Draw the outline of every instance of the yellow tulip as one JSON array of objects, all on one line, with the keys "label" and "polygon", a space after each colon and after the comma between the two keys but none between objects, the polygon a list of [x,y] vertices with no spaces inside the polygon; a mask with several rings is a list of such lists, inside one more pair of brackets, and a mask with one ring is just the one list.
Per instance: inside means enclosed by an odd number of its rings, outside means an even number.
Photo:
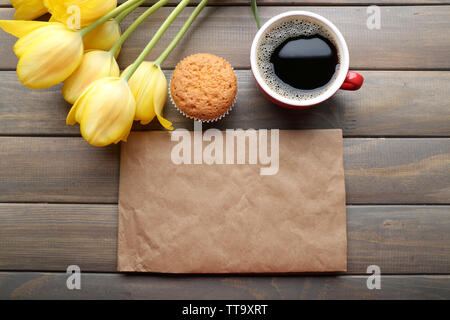
[{"label": "yellow tulip", "polygon": [[20,81],[27,87],[34,89],[42,89],[50,87],[59,83],[66,79],[74,72],[81,62],[83,55],[83,44],[81,35],[77,32],[70,30],[61,23],[57,23],[26,21],[0,20],[0,28],[13,35],[19,38],[14,47],[14,50],[19,60],[17,67],[17,74]]},{"label": "yellow tulip", "polygon": [[86,26],[94,22],[117,7],[117,0],[44,0],[44,3],[48,10],[52,15],[52,21],[58,21],[67,24],[69,20],[77,13],[73,8],[79,8],[80,27]]},{"label": "yellow tulip", "polygon": [[[163,127],[169,130],[173,130],[172,123],[164,118],[163,118],[162,113],[167,97],[167,93],[168,87],[166,78],[159,65],[144,60],[128,81],[136,101],[136,111],[135,120],[139,120],[143,125],[150,123],[154,118],[156,116]],[[125,74],[131,66],[124,71]]]},{"label": "yellow tulip", "polygon": [[47,13],[47,9],[44,5],[43,0],[11,0],[12,5],[16,10],[14,16],[15,20],[32,20],[41,16]]},{"label": "yellow tulip", "polygon": [[127,82],[123,79],[118,77],[109,77],[97,80],[87,88],[75,103],[70,111],[66,121],[67,125],[73,125],[78,122],[80,125],[80,130],[83,137],[91,145],[100,147],[126,140],[130,132],[132,126],[136,108],[135,100]]},{"label": "yellow tulip", "polygon": [[[121,30],[120,26],[115,19],[111,19],[87,34],[83,37],[84,46],[85,50],[91,49],[95,49],[100,50],[109,51],[119,39],[121,35]],[[120,50],[117,50],[116,57],[118,56]]]},{"label": "yellow tulip", "polygon": [[66,101],[73,105],[87,87],[98,79],[109,77],[119,77],[120,73],[119,67],[115,59],[109,51],[93,50],[85,52],[81,63],[75,71],[64,83],[62,90],[63,96]]}]

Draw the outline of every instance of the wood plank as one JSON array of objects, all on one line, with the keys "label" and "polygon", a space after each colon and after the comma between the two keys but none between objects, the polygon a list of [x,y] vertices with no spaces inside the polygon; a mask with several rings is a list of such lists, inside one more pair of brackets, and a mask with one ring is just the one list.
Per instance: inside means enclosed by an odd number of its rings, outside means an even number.
[{"label": "wood plank", "polygon": [[[340,92],[332,99],[310,110],[290,110],[277,107],[263,97],[256,87],[250,70],[237,70],[239,90],[236,106],[229,116],[213,125],[218,128],[268,128],[297,129],[342,128],[345,137],[360,136],[450,136],[450,93],[447,89],[450,85],[450,71],[438,71],[361,71],[365,79],[364,87],[358,92]],[[65,119],[70,107],[61,97],[60,86],[41,91],[30,90],[21,86],[14,71],[2,71],[0,77],[0,135],[79,135],[79,128],[65,125]],[[173,122],[176,128],[187,128],[192,130],[193,125],[191,121],[183,116],[168,102],[165,109],[165,116]],[[160,125],[154,121],[150,126],[135,125],[134,130],[160,130]],[[172,72],[166,71],[169,80]]]},{"label": "wood plank", "polygon": [[0,204],[0,270],[45,270],[62,271],[66,269],[68,265],[77,264],[86,271],[97,271],[101,272],[116,271],[117,249],[117,234],[118,218],[117,205],[85,205],[13,204]]},{"label": "wood plank", "polygon": [[346,182],[347,202],[353,204],[417,204],[448,203],[450,198],[450,143],[450,139],[382,139],[345,139],[344,144],[344,161]]},{"label": "wood plank", "polygon": [[450,206],[347,206],[347,213],[348,251],[349,273],[364,273],[369,265],[378,265],[383,273],[448,273],[450,269],[450,222],[449,218],[450,212]]},{"label": "wood plank", "polygon": [[[82,270],[93,272],[116,272],[117,234],[117,205],[6,204],[0,204],[0,270],[24,270],[63,271],[70,265],[74,264],[80,266]],[[348,274],[365,274],[369,265],[379,265],[383,274],[436,273],[447,273],[450,269],[450,235],[448,231],[450,226],[450,206],[347,206],[348,242]]]},{"label": "wood plank", "polygon": [[127,299],[176,299],[185,300],[200,299],[212,300],[243,299],[260,300],[264,299],[279,300],[318,299],[450,299],[450,276],[381,276],[381,290],[367,290],[367,276],[331,276],[313,277],[287,276],[281,277],[265,276],[253,277],[245,276],[239,277],[231,276],[223,277],[201,276],[154,276],[114,274],[82,274],[81,290],[67,290],[66,286],[67,274],[61,273],[23,273],[1,272],[0,277],[0,299]]},{"label": "wood plank", "polygon": [[[87,203],[117,203],[119,166],[119,146],[111,146],[103,149],[92,147],[80,138],[0,137],[0,157],[2,161],[0,167],[0,202],[54,202]],[[347,204],[448,204],[450,197],[450,138],[432,138],[428,139],[414,138],[344,138],[344,158],[347,198]]]},{"label": "wood plank", "polygon": [[76,202],[99,203],[116,203],[118,195],[119,167],[119,150],[118,145],[102,149],[92,148],[87,145],[79,138],[17,138],[0,138],[0,158],[2,159],[0,167],[0,201],[7,202]]},{"label": "wood plank", "polygon": [[[415,6],[381,7],[381,30],[369,30],[366,25],[367,18],[366,7],[351,6],[353,7],[308,7],[307,10],[321,14],[333,21],[341,30],[347,40],[351,55],[351,67],[355,69],[432,69],[445,70],[450,69],[450,62],[448,58],[450,29],[450,6]],[[210,7],[205,9],[187,36],[183,39],[164,64],[164,68],[173,68],[183,57],[196,52],[211,52],[224,57],[236,68],[249,68],[249,55],[251,43],[256,30],[256,26],[250,11],[236,6],[227,6],[223,7]],[[128,40],[123,49],[119,62],[123,68],[133,62],[156,29],[172,8],[163,8],[146,21]],[[0,62],[0,70],[11,70],[15,68],[17,59],[11,49],[16,39],[1,31],[0,36],[0,54],[3,58]],[[154,59],[168,44],[193,8],[187,8],[174,23],[165,36],[155,48],[149,59]],[[262,6],[260,10],[261,20],[266,21],[271,17],[282,12],[302,8],[296,7]],[[13,9],[0,8],[0,19],[12,19]],[[124,21],[124,28],[131,23],[144,8],[140,8]]]}]

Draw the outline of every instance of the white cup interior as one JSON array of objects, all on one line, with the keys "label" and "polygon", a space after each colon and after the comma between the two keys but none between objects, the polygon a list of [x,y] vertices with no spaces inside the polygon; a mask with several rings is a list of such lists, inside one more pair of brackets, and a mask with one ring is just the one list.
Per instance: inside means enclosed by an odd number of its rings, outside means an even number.
[{"label": "white cup interior", "polygon": [[[304,11],[289,11],[273,17],[262,26],[256,35],[253,41],[251,51],[251,68],[256,80],[263,90],[275,99],[285,104],[301,107],[314,105],[322,102],[331,97],[341,86],[345,79],[349,69],[349,54],[347,45],[344,38],[336,26],[327,19],[315,13]],[[333,83],[321,94],[310,99],[305,99],[299,100],[287,98],[272,90],[261,75],[257,60],[257,56],[261,42],[262,37],[275,25],[293,19],[311,21],[320,26],[332,36],[340,59],[340,67],[337,75]]]}]

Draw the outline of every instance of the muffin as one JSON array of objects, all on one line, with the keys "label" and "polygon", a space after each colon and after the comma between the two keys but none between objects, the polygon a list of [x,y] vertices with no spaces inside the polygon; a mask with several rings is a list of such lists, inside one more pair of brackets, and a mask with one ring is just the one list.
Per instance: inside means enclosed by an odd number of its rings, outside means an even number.
[{"label": "muffin", "polygon": [[187,57],[178,64],[173,73],[170,85],[170,93],[172,101],[179,111],[189,118],[205,122],[215,121],[221,119],[230,111],[234,104],[237,92],[237,79],[232,67],[227,61],[222,58],[212,54],[201,53]]}]

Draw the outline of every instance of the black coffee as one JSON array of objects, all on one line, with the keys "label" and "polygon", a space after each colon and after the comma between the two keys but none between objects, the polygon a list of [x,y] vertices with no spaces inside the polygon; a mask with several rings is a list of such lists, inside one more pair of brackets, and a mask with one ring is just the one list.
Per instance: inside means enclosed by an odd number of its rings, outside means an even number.
[{"label": "black coffee", "polygon": [[339,73],[340,67],[340,58],[335,39],[326,28],[312,20],[300,19],[290,19],[274,25],[262,36],[258,46],[257,62],[260,73],[265,83],[278,94],[288,99],[304,101],[316,98],[330,88]]},{"label": "black coffee", "polygon": [[337,50],[330,40],[320,35],[314,35],[310,36],[302,36],[290,38],[286,40],[277,47],[272,54],[270,61],[272,63],[275,74],[279,80],[297,89],[304,90],[314,90],[327,85],[332,79],[335,73],[338,62]]}]

